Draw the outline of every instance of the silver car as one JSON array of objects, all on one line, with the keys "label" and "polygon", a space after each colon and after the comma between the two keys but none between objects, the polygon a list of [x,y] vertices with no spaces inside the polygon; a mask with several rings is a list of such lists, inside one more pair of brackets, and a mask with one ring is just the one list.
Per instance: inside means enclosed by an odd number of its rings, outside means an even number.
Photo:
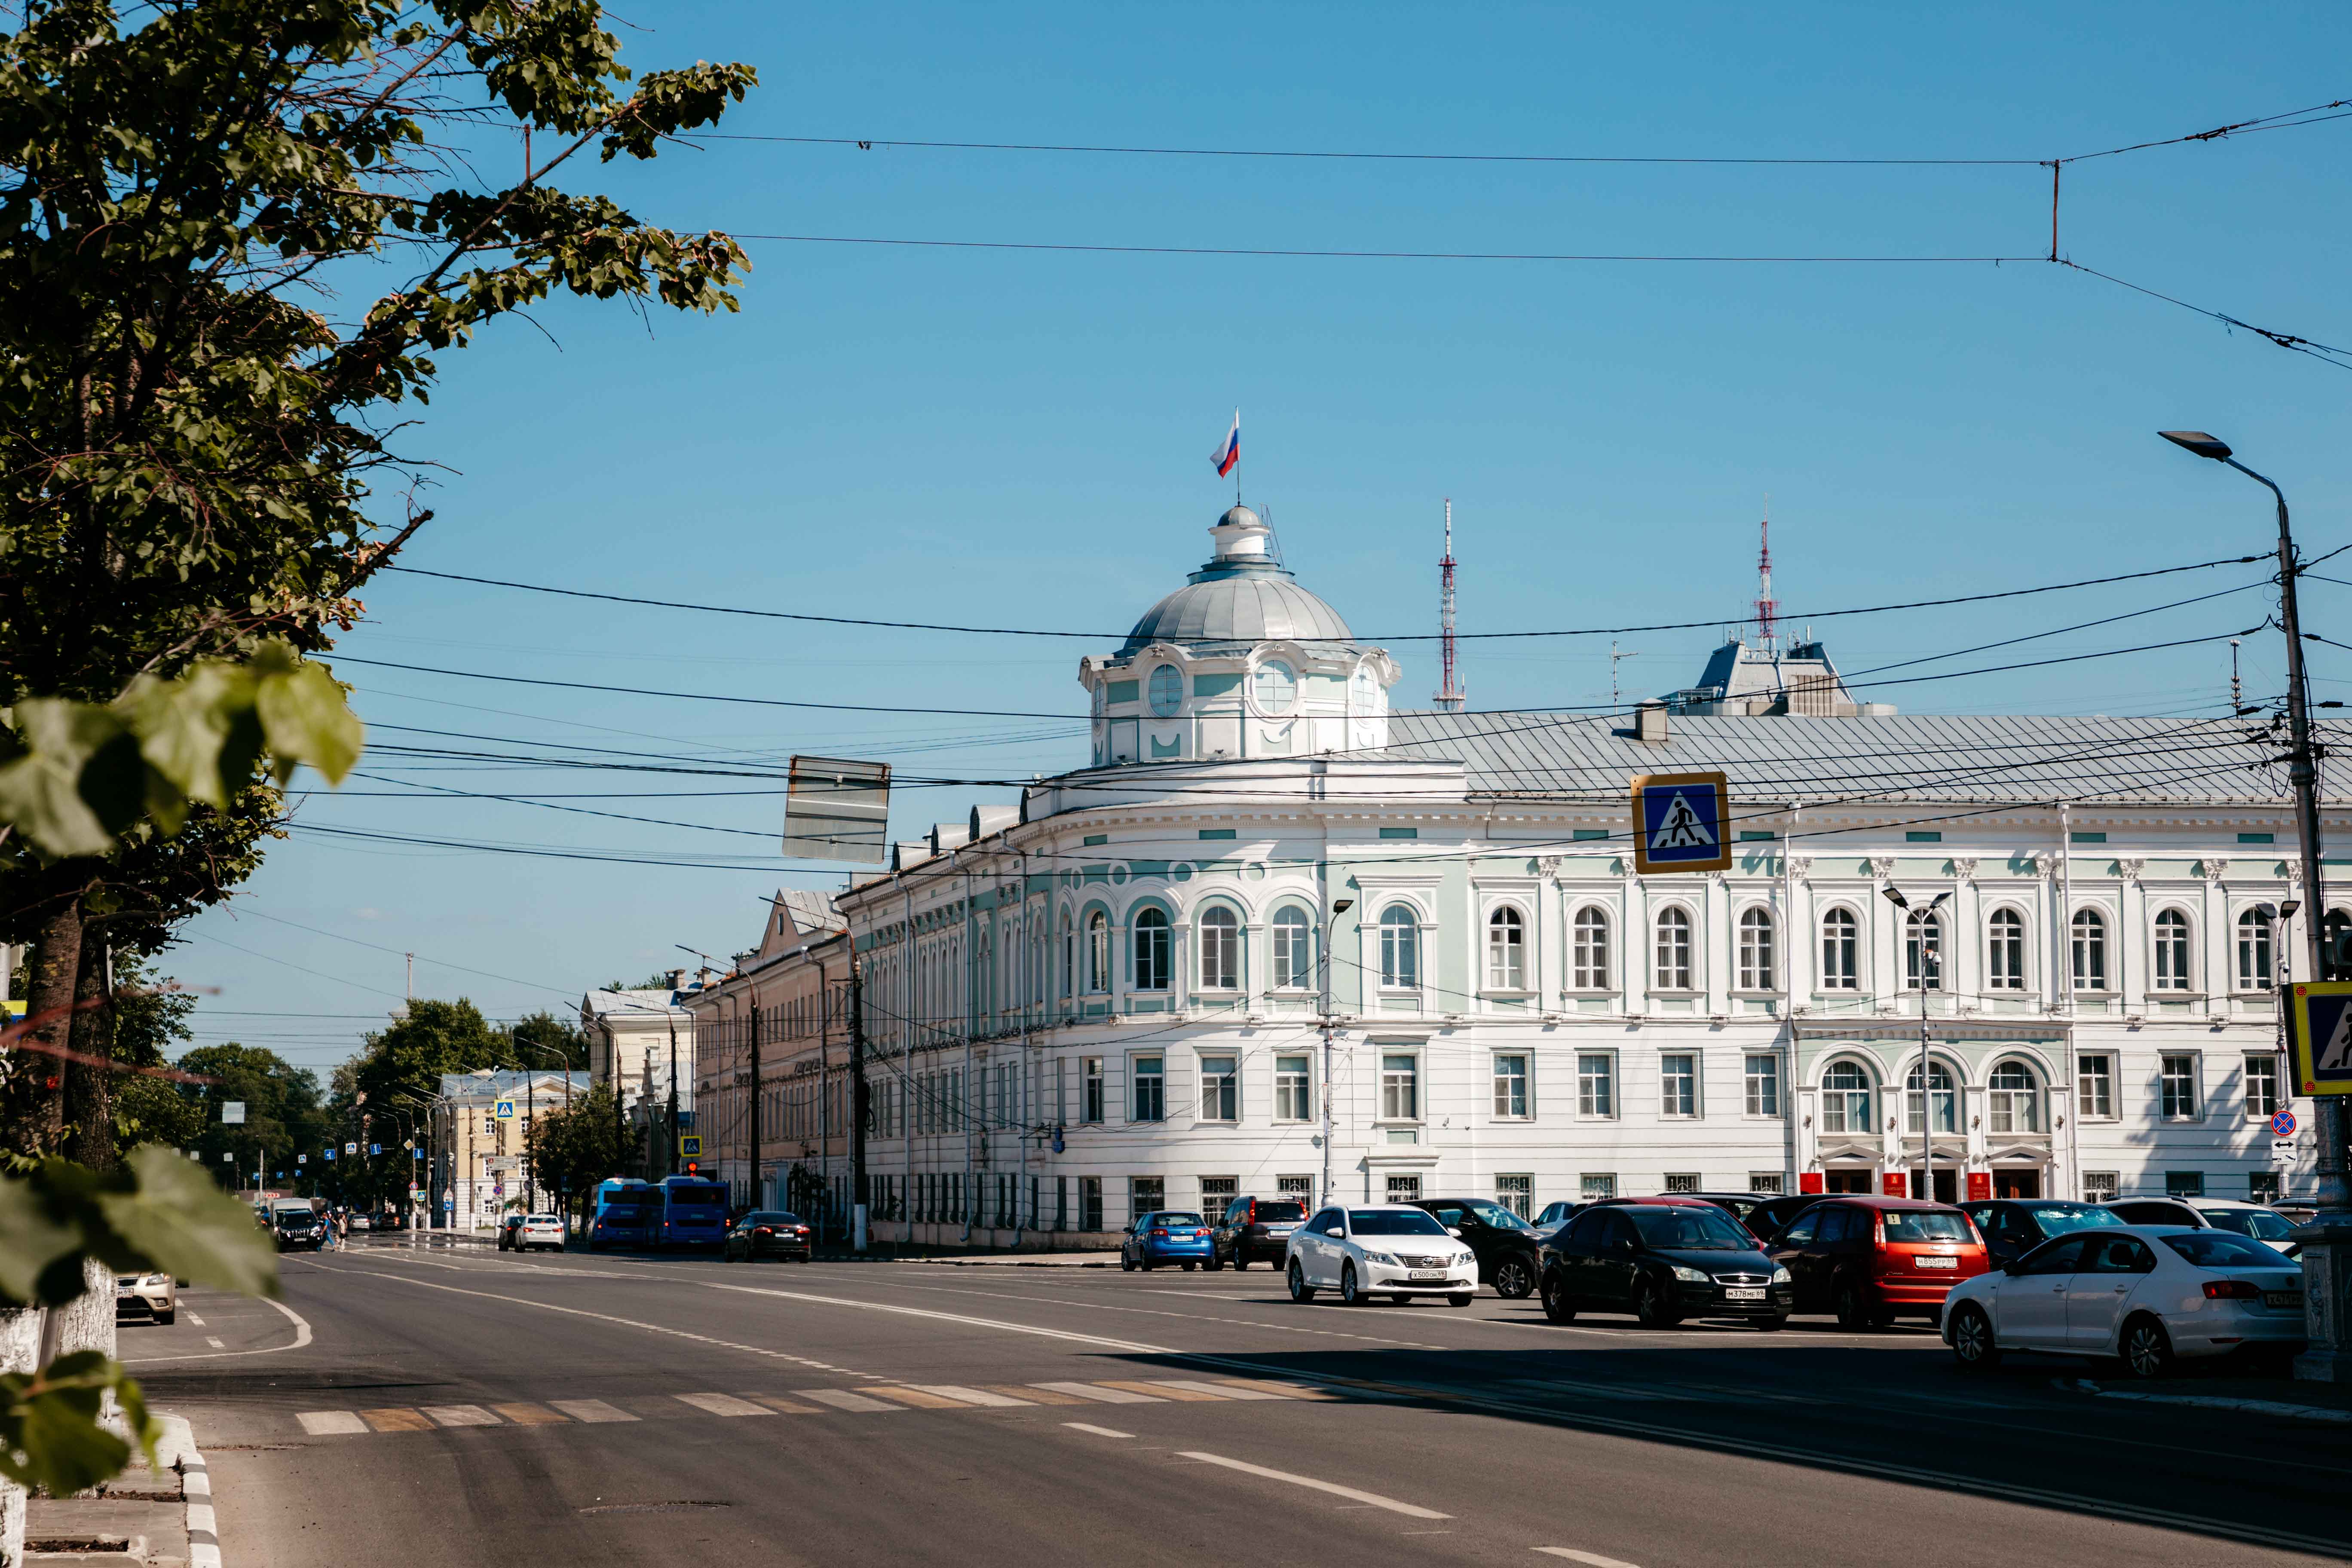
[{"label": "silver car", "polygon": [[176,1283],[168,1272],[117,1276],[116,1285],[117,1321],[146,1315],[156,1323],[169,1325],[176,1321]]}]

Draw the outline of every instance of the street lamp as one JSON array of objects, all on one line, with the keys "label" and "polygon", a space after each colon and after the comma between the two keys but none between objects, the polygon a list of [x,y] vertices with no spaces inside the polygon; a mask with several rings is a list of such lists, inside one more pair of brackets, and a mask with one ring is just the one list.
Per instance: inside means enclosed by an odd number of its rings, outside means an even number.
[{"label": "street lamp", "polygon": [[1332,1174],[1332,1141],[1334,1125],[1331,1103],[1333,1036],[1333,1009],[1330,984],[1329,959],[1338,919],[1354,905],[1352,898],[1332,899],[1318,944],[1319,999],[1322,1068],[1319,1100],[1322,1126],[1322,1190],[1320,1201],[1329,1202]]},{"label": "street lamp", "polygon": [[[2302,1248],[2310,1350],[2295,1361],[2297,1378],[2337,1383],[2352,1377],[2352,1323],[2340,1310],[2329,1310],[2352,1289],[2352,1185],[2346,1173],[2347,1113],[2345,1096],[2315,1097],[2315,1134],[2318,1143],[2315,1215],[2311,1225],[2294,1233]],[[2309,974],[2314,981],[2332,978],[2322,960],[2327,906],[2321,879],[2322,842],[2317,805],[2315,756],[2310,730],[2308,680],[2303,657],[2295,582],[2300,567],[2292,542],[2288,505],[2278,484],[2236,460],[2228,444],[2202,431],[2159,431],[2160,435],[2183,449],[2236,469],[2271,490],[2276,502],[2282,628],[2287,642],[2290,780],[2294,796],[2305,899],[2314,910],[2305,930]],[[2292,993],[2281,987],[2281,1005],[2290,1005]]]},{"label": "street lamp", "polygon": [[[1938,957],[1935,946],[1937,910],[1952,895],[1948,889],[1912,913],[1919,927],[1919,954],[1916,967],[1920,1006],[1920,1075],[1922,1087],[1922,1131],[1923,1162],[1920,1191],[1915,1195],[1925,1201],[1933,1201],[1933,1109],[1931,1068],[1931,1033],[1927,993],[1930,973]],[[1899,889],[1890,884],[1882,889],[1882,895],[1898,909],[1911,910],[1912,907]]]}]

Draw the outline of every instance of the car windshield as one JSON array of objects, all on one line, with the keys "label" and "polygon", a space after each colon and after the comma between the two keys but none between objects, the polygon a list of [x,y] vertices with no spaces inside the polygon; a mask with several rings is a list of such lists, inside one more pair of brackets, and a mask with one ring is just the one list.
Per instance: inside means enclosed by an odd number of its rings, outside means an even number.
[{"label": "car windshield", "polygon": [[1888,1244],[1969,1242],[1974,1238],[1965,1215],[1955,1210],[1891,1210],[1881,1211],[1885,1239]]},{"label": "car windshield", "polygon": [[1349,1212],[1349,1226],[1351,1234],[1359,1236],[1446,1235],[1446,1229],[1433,1216],[1421,1210],[1360,1210]]},{"label": "car windshield", "polygon": [[2215,1269],[2252,1267],[2293,1267],[2293,1261],[2271,1247],[2231,1231],[2215,1229],[2166,1235],[2161,1238],[2168,1247],[2198,1268]]},{"label": "car windshield", "polygon": [[1473,1200],[1465,1205],[1486,1224],[1495,1228],[1508,1231],[1529,1231],[1532,1227],[1515,1212],[1497,1204],[1484,1200]]},{"label": "car windshield", "polygon": [[2214,1227],[2250,1237],[2263,1243],[2273,1243],[2287,1240],[2294,1226],[2284,1216],[2272,1211],[2256,1209],[2200,1209],[2200,1214]]},{"label": "car windshield", "polygon": [[1625,1209],[1647,1247],[1659,1249],[1753,1250],[1756,1240],[1725,1212],[1711,1205],[1675,1205],[1670,1206],[1634,1206]]},{"label": "car windshield", "polygon": [[2028,1211],[2032,1219],[2045,1237],[2053,1237],[2077,1229],[2120,1226],[2124,1222],[2110,1209],[2090,1205],[2033,1206]]},{"label": "car windshield", "polygon": [[1205,1223],[1199,1214],[1191,1212],[1171,1211],[1153,1215],[1153,1223],[1158,1226],[1177,1227],[1200,1226]]},{"label": "car windshield", "polygon": [[1271,1202],[1260,1201],[1255,1206],[1255,1220],[1258,1223],[1301,1223],[1306,1217],[1303,1205],[1293,1202]]}]

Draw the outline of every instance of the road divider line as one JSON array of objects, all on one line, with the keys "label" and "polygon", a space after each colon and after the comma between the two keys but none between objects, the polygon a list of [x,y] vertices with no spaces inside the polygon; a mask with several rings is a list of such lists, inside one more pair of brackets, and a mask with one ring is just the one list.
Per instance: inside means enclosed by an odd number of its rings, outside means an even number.
[{"label": "road divider line", "polygon": [[[290,1343],[257,1349],[233,1351],[219,1350],[182,1355],[122,1359],[121,1365],[143,1365],[194,1360],[289,1352],[308,1347],[312,1340],[312,1330],[308,1321],[284,1303],[271,1299],[264,1298],[265,1303],[285,1316],[296,1326],[296,1336]],[[219,1344],[220,1341],[207,1337],[209,1343]]]},{"label": "road divider line", "polygon": [[1062,1423],[1066,1427],[1106,1437],[1124,1439],[1132,1438],[1132,1434],[1087,1423],[1072,1421]]},{"label": "road divider line", "polygon": [[1409,1517],[1433,1521],[1451,1519],[1452,1515],[1361,1489],[1205,1452],[1183,1450],[1179,1457],[1339,1497]]}]

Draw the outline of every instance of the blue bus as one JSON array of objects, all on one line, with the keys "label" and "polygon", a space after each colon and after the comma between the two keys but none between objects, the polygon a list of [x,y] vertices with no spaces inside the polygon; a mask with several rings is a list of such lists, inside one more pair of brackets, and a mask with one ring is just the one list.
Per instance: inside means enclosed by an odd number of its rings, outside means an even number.
[{"label": "blue bus", "polygon": [[661,1191],[645,1181],[614,1177],[600,1183],[594,1191],[587,1232],[587,1248],[593,1252],[607,1247],[650,1247],[659,1235],[663,1200]]},{"label": "blue bus", "polygon": [[724,1244],[730,1189],[722,1183],[700,1176],[675,1175],[663,1179],[659,1185],[662,1205],[658,1245],[665,1247],[720,1247]]}]

